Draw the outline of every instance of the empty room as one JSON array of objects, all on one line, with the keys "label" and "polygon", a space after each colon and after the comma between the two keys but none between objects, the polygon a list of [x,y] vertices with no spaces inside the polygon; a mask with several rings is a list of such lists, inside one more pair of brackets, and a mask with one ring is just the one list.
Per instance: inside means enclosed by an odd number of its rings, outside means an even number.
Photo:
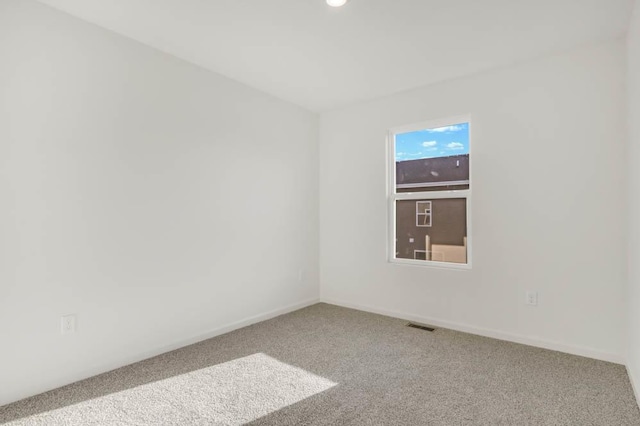
[{"label": "empty room", "polygon": [[430,425],[640,425],[640,0],[0,0],[0,425]]}]

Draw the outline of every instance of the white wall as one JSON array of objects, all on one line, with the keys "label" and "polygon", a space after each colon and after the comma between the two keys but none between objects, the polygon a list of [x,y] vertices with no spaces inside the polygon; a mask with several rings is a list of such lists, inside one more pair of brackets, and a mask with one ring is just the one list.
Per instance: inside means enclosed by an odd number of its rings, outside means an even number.
[{"label": "white wall", "polygon": [[[1,0],[0,5],[0,405],[157,353],[168,348],[318,299],[318,214],[317,117],[316,115],[28,0]],[[60,316],[69,313],[78,314],[78,334],[61,336]]]},{"label": "white wall", "polygon": [[628,119],[629,129],[629,200],[629,256],[628,260],[629,270],[629,304],[628,309],[629,321],[628,368],[631,379],[635,387],[636,395],[640,402],[640,224],[638,220],[640,216],[640,69],[640,0],[636,0],[628,37],[628,61],[629,111]]},{"label": "white wall", "polygon": [[[624,42],[618,40],[507,68],[412,91],[321,115],[320,128],[320,268],[322,300],[474,332],[623,363],[626,331],[625,311],[626,287],[626,99]],[[387,237],[386,160],[385,140],[387,128],[464,114],[472,114],[473,269],[468,272],[389,264],[386,258]],[[524,304],[525,289],[540,291],[539,306],[531,307]]]}]

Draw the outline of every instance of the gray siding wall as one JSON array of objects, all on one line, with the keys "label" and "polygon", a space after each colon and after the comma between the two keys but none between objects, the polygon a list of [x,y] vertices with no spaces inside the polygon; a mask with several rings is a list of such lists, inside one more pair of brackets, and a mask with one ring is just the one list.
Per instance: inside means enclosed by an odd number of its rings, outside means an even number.
[{"label": "gray siding wall", "polygon": [[[398,258],[414,259],[414,250],[425,250],[425,236],[429,234],[432,244],[463,245],[463,238],[467,235],[466,218],[466,199],[455,198],[457,199],[442,199],[432,200],[432,227],[416,227],[416,200],[408,200],[396,201],[396,252]],[[412,237],[414,242],[409,242]]]}]

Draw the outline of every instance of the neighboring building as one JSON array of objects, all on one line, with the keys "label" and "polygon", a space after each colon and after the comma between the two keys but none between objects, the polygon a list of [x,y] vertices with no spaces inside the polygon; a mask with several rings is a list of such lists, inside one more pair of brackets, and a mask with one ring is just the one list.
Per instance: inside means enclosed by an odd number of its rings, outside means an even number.
[{"label": "neighboring building", "polygon": [[[458,259],[439,259],[440,254],[433,247],[444,246],[463,247],[467,236],[466,199],[433,199],[425,198],[421,200],[401,200],[396,202],[396,257],[400,258],[450,261],[457,263],[467,263]],[[469,189],[469,154],[452,156],[396,162],[396,186],[398,192],[405,192],[465,189]],[[466,248],[464,251],[466,260]],[[430,243],[431,247],[426,246]]]},{"label": "neighboring building", "polygon": [[413,160],[396,162],[396,187],[398,192],[407,192],[452,189],[468,189],[469,185],[469,154]]}]

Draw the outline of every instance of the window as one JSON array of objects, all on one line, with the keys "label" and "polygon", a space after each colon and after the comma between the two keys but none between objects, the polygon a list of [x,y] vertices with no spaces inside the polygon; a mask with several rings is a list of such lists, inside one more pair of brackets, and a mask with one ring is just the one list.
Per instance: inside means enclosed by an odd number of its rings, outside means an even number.
[{"label": "window", "polygon": [[416,227],[431,227],[432,219],[431,211],[432,205],[432,201],[416,201]]},{"label": "window", "polygon": [[459,268],[470,268],[470,223],[469,219],[471,192],[470,155],[470,118],[464,117],[420,124],[391,130],[389,134],[389,214],[390,218],[389,235],[390,262]]}]

